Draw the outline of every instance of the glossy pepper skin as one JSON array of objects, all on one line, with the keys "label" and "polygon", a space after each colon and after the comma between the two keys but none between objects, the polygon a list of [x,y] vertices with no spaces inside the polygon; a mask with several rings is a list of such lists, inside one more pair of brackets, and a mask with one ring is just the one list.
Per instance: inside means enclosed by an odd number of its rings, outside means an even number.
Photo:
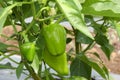
[{"label": "glossy pepper skin", "polygon": [[67,62],[67,58],[66,53],[60,54],[62,55],[57,56],[49,55],[51,54],[47,51],[49,50],[45,50],[43,54],[44,61],[53,69],[57,72],[62,75],[68,75],[69,73],[68,65]]},{"label": "glossy pepper skin", "polygon": [[44,26],[42,32],[45,40],[46,46],[50,54],[56,56],[63,54],[65,52],[66,44],[66,32],[63,26],[62,26],[58,24],[49,24],[51,25]]},{"label": "glossy pepper skin", "polygon": [[24,43],[24,44],[20,46],[20,50],[22,54],[24,57],[25,59],[26,57],[26,59],[29,63],[33,63],[32,62],[34,58],[35,52],[35,44],[33,43],[27,42],[29,43]]}]

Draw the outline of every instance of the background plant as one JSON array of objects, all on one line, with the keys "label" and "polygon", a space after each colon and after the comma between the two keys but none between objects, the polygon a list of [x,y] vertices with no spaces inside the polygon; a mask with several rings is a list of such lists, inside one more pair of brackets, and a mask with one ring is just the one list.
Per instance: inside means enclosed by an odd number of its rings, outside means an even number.
[{"label": "background plant", "polygon": [[[14,39],[18,41],[19,46],[16,46],[10,45],[0,42],[0,47],[1,55],[3,55],[2,60],[11,56],[17,54],[21,55],[21,62],[15,62],[15,61],[11,59],[9,59],[18,64],[18,67],[14,68],[16,69],[16,74],[18,78],[20,77],[24,70],[28,70],[30,74],[28,77],[32,77],[35,80],[54,80],[54,79],[53,75],[58,77],[62,79],[74,80],[79,79],[81,80],[85,78],[88,80],[92,79],[91,78],[91,73],[92,69],[96,70],[104,79],[109,80],[110,80],[108,71],[104,64],[100,60],[99,62],[95,61],[87,56],[86,55],[88,50],[92,48],[96,44],[100,45],[101,48],[105,54],[108,59],[110,60],[110,56],[112,51],[113,51],[113,47],[109,42],[108,38],[106,34],[108,28],[115,28],[119,35],[120,35],[119,29],[120,23],[119,25],[120,9],[119,11],[120,4],[119,6],[120,2],[119,0],[0,0],[0,29],[1,31],[3,27],[7,25],[12,25],[15,32],[12,36],[7,38],[9,40]],[[71,51],[67,51],[68,59],[68,60],[72,62],[70,65],[70,74],[69,78],[67,78],[59,74],[54,74],[49,71],[49,70],[50,69],[45,66],[45,71],[42,71],[42,65],[47,65],[46,64],[43,60],[43,58],[42,54],[45,48],[44,40],[41,31],[44,26],[44,25],[48,25],[52,23],[56,23],[58,24],[63,22],[66,21],[70,23],[72,27],[72,31],[65,28],[65,29],[67,33],[75,38],[75,52],[71,53]],[[19,47],[27,41],[36,43],[36,53],[33,62],[30,64],[26,61],[20,53],[20,51]],[[32,17],[33,18],[31,22],[26,23],[24,19]],[[8,50],[9,47],[14,47],[19,48],[16,50]],[[18,32],[17,29],[17,25],[21,26],[22,30]],[[94,29],[93,33],[91,34],[88,28],[91,27]],[[72,38],[67,38],[66,36],[67,39],[66,43],[72,42]],[[12,66],[4,65],[5,66],[1,68],[12,68]],[[86,44],[88,46],[84,49],[82,46],[82,44]],[[98,54],[93,52],[93,54],[99,58]],[[7,52],[11,53],[6,57],[6,52]],[[6,35],[0,34],[5,37]],[[74,55],[74,58],[71,56]],[[94,36],[91,35],[94,34]],[[0,65],[3,66],[3,64]]]}]

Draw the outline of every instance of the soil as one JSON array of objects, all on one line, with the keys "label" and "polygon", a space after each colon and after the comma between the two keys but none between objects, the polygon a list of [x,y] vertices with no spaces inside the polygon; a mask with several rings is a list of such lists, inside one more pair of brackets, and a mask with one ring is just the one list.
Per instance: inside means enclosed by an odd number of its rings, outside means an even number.
[{"label": "soil", "polygon": [[[111,60],[109,61],[106,57],[105,55],[100,48],[100,46],[96,45],[95,46],[95,47],[88,51],[91,52],[95,52],[99,53],[101,59],[106,66],[109,70],[111,72],[115,73],[120,74],[120,43],[117,33],[114,29],[109,29],[108,32],[110,33],[107,34],[109,39],[110,39],[110,42],[114,47],[115,48],[111,55]],[[6,26],[8,27],[3,28],[2,33],[7,36],[9,37],[10,36],[14,33],[14,29],[10,26]],[[1,36],[0,37],[0,42],[3,42],[8,44],[17,45],[17,41],[13,40],[8,40]],[[74,39],[73,37],[73,41],[68,44],[66,48],[67,52],[68,51],[72,48],[74,49]],[[21,27],[19,26],[17,26],[17,31],[20,31],[21,29]],[[95,57],[93,55],[89,55],[89,57]],[[70,37],[69,34],[68,37]],[[85,47],[85,45],[82,46]],[[13,49],[15,48],[10,48]]]}]

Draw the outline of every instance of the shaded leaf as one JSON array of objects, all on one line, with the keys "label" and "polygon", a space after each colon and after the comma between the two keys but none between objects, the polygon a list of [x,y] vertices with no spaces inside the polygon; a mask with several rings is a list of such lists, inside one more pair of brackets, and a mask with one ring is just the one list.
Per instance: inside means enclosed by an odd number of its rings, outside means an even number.
[{"label": "shaded leaf", "polygon": [[112,45],[108,44],[104,46],[101,46],[101,48],[104,52],[109,60],[110,60],[110,56],[114,49]]},{"label": "shaded leaf", "polygon": [[[91,67],[87,64],[82,61],[76,57],[73,61],[70,67],[71,76],[81,76],[87,78],[89,80],[91,79]],[[75,78],[75,80],[76,80],[76,79]]]},{"label": "shaded leaf", "polygon": [[10,46],[1,42],[0,43],[0,52],[4,52],[3,53],[7,51],[7,48]]},{"label": "shaded leaf", "polygon": [[11,23],[8,17],[7,17],[5,22],[3,26],[3,27],[6,26],[11,25]]},{"label": "shaded leaf", "polygon": [[99,45],[104,46],[110,43],[109,42],[109,41],[105,35],[99,34],[96,36],[95,35],[95,40]]},{"label": "shaded leaf", "polygon": [[82,53],[81,54],[77,56],[77,57],[85,63],[89,65],[90,66],[100,74],[104,79],[109,80],[109,76],[107,72],[106,71],[105,69],[104,71],[104,65],[102,66],[100,66],[96,63],[90,60]]},{"label": "shaded leaf", "polygon": [[18,79],[19,79],[22,73],[24,64],[22,63],[20,63],[16,70],[16,75]]},{"label": "shaded leaf", "polygon": [[0,64],[0,69],[14,69],[14,67],[11,67],[13,66],[9,63],[5,63],[7,64]]},{"label": "shaded leaf", "polygon": [[108,59],[110,59],[110,56],[113,50],[114,49],[112,45],[109,44],[109,41],[105,35],[99,34],[95,37],[95,41],[100,45],[101,45],[101,48],[104,52]]},{"label": "shaded leaf", "polygon": [[[32,12],[33,14],[33,10],[31,6],[32,5],[26,4],[24,5],[22,5],[23,15],[24,13],[23,17],[26,18],[33,16]],[[36,1],[35,0],[34,5],[37,13],[40,9],[40,7],[43,5],[41,5]]]},{"label": "shaded leaf", "polygon": [[[0,31],[2,28],[4,24],[8,15],[11,13],[11,9],[19,4],[18,3],[16,3],[5,8],[0,8]],[[1,31],[0,32],[1,32]]]},{"label": "shaded leaf", "polygon": [[39,60],[41,60],[42,56],[42,52],[44,51],[45,45],[45,41],[43,35],[40,33],[36,42],[36,47],[39,49],[36,50],[38,57],[39,55]]},{"label": "shaded leaf", "polygon": [[93,55],[94,55],[101,60],[101,58],[98,53],[94,52]]},{"label": "shaded leaf", "polygon": [[63,12],[69,21],[70,21],[74,28],[75,29],[79,30],[81,32],[92,39],[93,39],[93,37],[86,26],[82,15],[81,12],[82,7],[81,6],[79,1],[77,0],[56,0]]},{"label": "shaded leaf", "polygon": [[107,28],[109,27],[102,25],[102,26],[101,28],[101,24],[99,24],[95,22],[92,24],[92,27],[95,29],[93,30],[100,34],[106,33],[107,32]]},{"label": "shaded leaf", "polygon": [[5,8],[0,8],[0,33],[1,31],[1,30],[5,22],[8,15],[11,14],[12,10],[11,12],[12,8],[14,8],[16,6],[22,6],[24,4],[30,4],[30,2],[17,2]]},{"label": "shaded leaf", "polygon": [[80,43],[89,44],[93,42],[93,40],[87,36],[82,33],[78,31],[76,33],[76,42]]}]

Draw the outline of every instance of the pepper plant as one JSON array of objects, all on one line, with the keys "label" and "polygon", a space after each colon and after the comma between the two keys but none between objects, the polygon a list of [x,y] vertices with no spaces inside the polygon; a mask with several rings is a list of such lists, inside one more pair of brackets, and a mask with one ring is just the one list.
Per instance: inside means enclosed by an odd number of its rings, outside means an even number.
[{"label": "pepper plant", "polygon": [[[15,33],[12,36],[8,37],[0,32],[2,37],[4,37],[8,40],[15,40],[18,42],[18,46],[10,45],[0,42],[0,51],[1,57],[0,61],[5,60],[3,59],[7,58],[16,63],[18,66],[16,67],[0,64],[0,68],[5,69],[15,69],[16,71],[16,75],[18,79],[21,77],[21,74],[26,74],[28,75],[25,80],[27,80],[31,78],[35,80],[54,80],[58,79],[63,80],[92,80],[91,75],[92,69],[96,71],[100,76],[106,80],[110,80],[110,78],[108,70],[102,61],[95,61],[94,59],[87,56],[87,51],[94,47],[96,44],[100,46],[101,49],[109,60],[110,60],[110,56],[113,50],[113,47],[109,42],[108,36],[106,35],[108,28],[115,28],[118,33],[119,36],[120,34],[120,26],[119,22],[120,12],[119,6],[120,8],[120,1],[118,0],[0,0],[0,30],[1,32],[3,28],[8,25],[12,25],[13,28]],[[74,39],[74,43],[73,47],[75,47],[75,49],[68,51],[66,51],[66,45],[70,43]],[[13,55],[18,55],[21,57],[21,61],[17,62],[9,57]],[[66,22],[70,24],[72,28],[72,30],[69,29],[62,25],[63,22]],[[100,60],[99,57],[98,53],[91,53],[94,55]],[[21,31],[17,31],[17,28],[18,24],[21,28]],[[10,47],[14,47],[18,49],[13,50],[9,50]],[[83,48],[82,44],[84,44],[88,47]],[[67,37],[67,35],[71,35],[73,38]],[[92,28],[94,32],[89,32],[92,30],[88,30]],[[26,18],[27,19],[31,20],[28,22],[26,22]],[[51,68],[52,69],[56,72],[51,72]],[[68,62],[69,61],[72,63],[68,64]],[[29,72],[24,72],[27,70]],[[43,69],[44,66],[44,71]]]}]

